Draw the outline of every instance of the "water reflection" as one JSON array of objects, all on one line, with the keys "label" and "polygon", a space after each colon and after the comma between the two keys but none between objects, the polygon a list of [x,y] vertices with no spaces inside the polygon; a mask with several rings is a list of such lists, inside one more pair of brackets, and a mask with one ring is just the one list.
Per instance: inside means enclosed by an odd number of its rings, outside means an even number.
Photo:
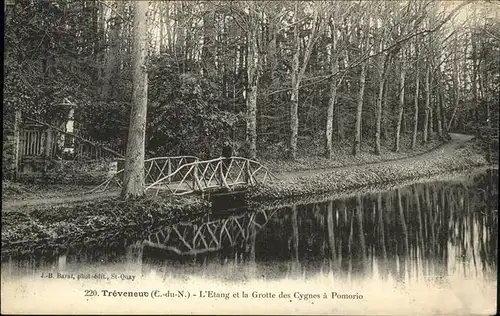
[{"label": "water reflection", "polygon": [[135,267],[148,275],[184,277],[190,275],[199,275],[227,281],[258,279],[308,278],[320,275],[330,275],[350,281],[367,279],[376,280],[389,280],[407,284],[421,280],[443,283],[449,276],[495,280],[497,267],[498,199],[497,171],[489,171],[468,181],[452,181],[416,184],[389,191],[305,205],[293,205],[277,209],[259,209],[231,216],[212,217],[203,222],[153,228],[145,234],[141,231],[139,239],[129,236],[113,248],[83,247],[32,259],[2,258],[2,276],[34,273],[39,269],[63,270],[122,264]]},{"label": "water reflection", "polygon": [[[497,196],[498,188],[495,180],[486,182],[484,177],[477,187],[446,183],[418,184],[392,191],[347,199],[287,208],[280,210],[257,237],[257,260],[279,261],[288,260],[300,266],[299,273],[306,274],[321,270],[344,275],[348,278],[363,278],[370,277],[384,279],[391,278],[402,281],[424,278],[439,278],[444,276],[461,274],[466,278],[470,274],[496,277],[497,237]],[[267,251],[271,240],[276,251]]]}]

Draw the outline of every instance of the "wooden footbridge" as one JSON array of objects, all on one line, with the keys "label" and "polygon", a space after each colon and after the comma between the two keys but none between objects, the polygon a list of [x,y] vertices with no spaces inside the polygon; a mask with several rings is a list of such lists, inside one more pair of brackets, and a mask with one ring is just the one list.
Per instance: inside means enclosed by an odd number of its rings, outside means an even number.
[{"label": "wooden footbridge", "polygon": [[195,255],[219,251],[225,248],[238,247],[245,249],[250,244],[249,241],[256,235],[258,231],[264,227],[277,210],[267,210],[247,213],[237,216],[231,216],[226,218],[209,221],[200,224],[190,223],[181,223],[171,226],[158,228],[149,233],[143,241],[143,245],[166,250],[171,251],[179,255]]},{"label": "wooden footbridge", "polygon": [[[239,187],[253,186],[258,184],[262,184],[272,178],[276,178],[269,170],[257,161],[241,157],[233,157],[227,158],[223,157],[207,160],[202,160],[193,156],[178,156],[174,157],[158,157],[145,160],[145,173],[146,191],[152,192],[157,196],[160,192],[164,192],[168,195],[184,195],[194,193],[202,193],[225,188],[232,189]],[[122,169],[111,175],[108,179],[92,190],[93,191],[106,189],[113,181],[121,187],[122,183],[123,169]],[[123,159],[117,159],[117,162],[123,164]]]}]

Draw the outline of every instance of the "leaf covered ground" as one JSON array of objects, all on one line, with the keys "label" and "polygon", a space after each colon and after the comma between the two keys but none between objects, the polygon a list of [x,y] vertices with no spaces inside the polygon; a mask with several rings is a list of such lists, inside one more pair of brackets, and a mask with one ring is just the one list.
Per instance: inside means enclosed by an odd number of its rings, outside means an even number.
[{"label": "leaf covered ground", "polygon": [[[420,143],[416,145],[415,149],[411,150],[411,139],[405,134],[401,139],[401,148],[400,152],[394,152],[390,143],[384,143],[381,148],[381,155],[375,155],[373,144],[363,143],[361,152],[355,156],[352,155],[352,146],[346,142],[336,145],[331,159],[324,158],[319,145],[314,144],[313,140],[308,144],[306,143],[302,144],[300,153],[296,160],[280,159],[273,157],[266,156],[258,160],[274,173],[291,172],[318,169],[327,169],[352,166],[375,163],[386,161],[391,161],[406,158],[422,154],[437,148],[444,143],[437,139],[430,140],[426,145]],[[271,149],[266,150],[271,152]]]}]

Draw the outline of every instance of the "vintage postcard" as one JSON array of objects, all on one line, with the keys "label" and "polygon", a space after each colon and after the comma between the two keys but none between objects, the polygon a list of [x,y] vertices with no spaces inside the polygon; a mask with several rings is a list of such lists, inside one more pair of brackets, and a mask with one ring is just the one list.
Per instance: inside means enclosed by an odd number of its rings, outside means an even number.
[{"label": "vintage postcard", "polygon": [[1,311],[5,314],[199,314],[236,315],[259,314],[386,315],[488,315],[497,313],[499,60],[500,52],[500,3],[491,1],[340,1],[255,1],[5,0],[2,183]]}]

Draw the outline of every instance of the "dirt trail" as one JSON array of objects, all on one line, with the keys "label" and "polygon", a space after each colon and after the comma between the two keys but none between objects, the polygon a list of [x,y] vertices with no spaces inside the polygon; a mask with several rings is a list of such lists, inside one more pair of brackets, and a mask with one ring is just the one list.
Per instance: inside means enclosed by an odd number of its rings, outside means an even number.
[{"label": "dirt trail", "polygon": [[93,193],[81,193],[64,197],[49,197],[29,198],[21,200],[14,200],[2,201],[2,212],[9,211],[17,210],[21,208],[27,208],[35,206],[53,206],[59,204],[67,204],[72,203],[83,202],[93,200],[105,199],[119,195],[119,191],[112,191]]},{"label": "dirt trail", "polygon": [[327,172],[331,170],[340,170],[359,169],[368,166],[379,165],[381,166],[401,161],[407,161],[409,162],[427,158],[440,153],[451,152],[474,138],[474,136],[470,135],[454,133],[449,133],[451,140],[438,147],[426,152],[404,158],[388,160],[357,165],[353,165],[324,169],[312,169],[300,171],[285,172],[276,175],[278,178],[284,180]]},{"label": "dirt trail", "polygon": [[[441,153],[450,152],[460,147],[460,146],[474,138],[474,136],[454,133],[450,133],[451,139],[450,141],[428,152],[405,158],[394,160],[359,165],[355,165],[326,169],[318,169],[290,172],[277,174],[278,178],[283,180],[312,175],[329,171],[330,170],[335,170],[356,169],[374,165],[384,165],[392,163],[395,161],[407,161],[410,163],[413,161]],[[81,192],[76,194],[63,197],[49,197],[29,198],[21,200],[14,200],[2,201],[2,211],[10,211],[29,208],[35,206],[51,206],[59,204],[67,204],[108,198],[118,196],[120,191],[114,189],[113,191],[90,193],[85,193]]]}]

